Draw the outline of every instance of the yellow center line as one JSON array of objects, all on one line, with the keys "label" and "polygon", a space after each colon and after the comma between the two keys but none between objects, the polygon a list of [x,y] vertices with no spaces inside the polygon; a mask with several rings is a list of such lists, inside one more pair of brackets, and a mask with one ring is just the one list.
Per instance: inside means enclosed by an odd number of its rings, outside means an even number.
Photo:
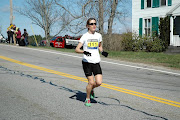
[{"label": "yellow center line", "polygon": [[[180,107],[180,102],[178,102],[162,98],[154,96],[153,96],[146,94],[134,91],[128,89],[122,88],[108,84],[102,83],[102,87],[117,91],[132,95],[147,99],[158,102],[166,104],[177,107]],[[25,66],[36,69],[40,70],[54,74],[69,78],[77,80],[84,82],[88,82],[89,81],[85,78],[80,77],[65,73],[49,69],[34,65],[26,63],[19,61],[9,58],[8,58],[4,56],[0,56],[0,58],[11,62],[19,64]]]}]

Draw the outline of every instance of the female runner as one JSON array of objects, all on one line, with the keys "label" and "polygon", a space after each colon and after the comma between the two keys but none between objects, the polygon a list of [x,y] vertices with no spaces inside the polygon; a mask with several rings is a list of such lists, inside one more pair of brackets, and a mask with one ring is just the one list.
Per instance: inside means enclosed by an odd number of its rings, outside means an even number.
[{"label": "female runner", "polygon": [[[87,21],[86,27],[88,28],[88,32],[85,33],[81,38],[75,50],[77,53],[81,53],[84,54],[82,62],[83,69],[86,77],[87,77],[88,81],[88,85],[86,86],[86,90],[87,94],[85,102],[85,106],[91,106],[90,98],[93,99],[94,97],[94,89],[102,84],[102,71],[100,65],[100,57],[99,50],[103,56],[107,57],[108,55],[108,53],[103,51],[102,44],[102,38],[101,34],[96,32],[96,19],[94,18],[89,18]],[[83,46],[83,50],[79,49]],[[95,77],[95,81],[94,79]]]}]

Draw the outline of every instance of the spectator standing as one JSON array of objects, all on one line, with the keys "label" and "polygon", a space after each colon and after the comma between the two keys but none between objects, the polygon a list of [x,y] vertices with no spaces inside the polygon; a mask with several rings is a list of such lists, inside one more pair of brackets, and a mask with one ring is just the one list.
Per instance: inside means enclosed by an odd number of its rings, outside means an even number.
[{"label": "spectator standing", "polygon": [[21,39],[21,32],[19,27],[16,33],[16,40],[17,44],[19,44]]},{"label": "spectator standing", "polygon": [[13,31],[12,29],[13,35],[14,45],[16,45],[16,35],[17,29],[14,23],[13,27]]},{"label": "spectator standing", "polygon": [[26,29],[24,29],[24,33],[23,34],[24,38],[25,46],[27,46],[29,42],[28,41],[28,34]]},{"label": "spectator standing", "polygon": [[8,40],[9,44],[14,43],[13,36],[13,24],[9,24],[11,25],[7,28]]}]

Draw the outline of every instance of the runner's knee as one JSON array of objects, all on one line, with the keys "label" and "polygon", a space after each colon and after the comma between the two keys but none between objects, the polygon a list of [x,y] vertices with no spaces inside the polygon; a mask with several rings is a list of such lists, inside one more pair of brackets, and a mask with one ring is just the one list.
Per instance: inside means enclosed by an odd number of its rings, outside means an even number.
[{"label": "runner's knee", "polygon": [[95,85],[95,82],[94,81],[90,81],[87,83],[93,86]]},{"label": "runner's knee", "polygon": [[98,86],[100,86],[102,83],[102,81],[97,81],[96,84]]},{"label": "runner's knee", "polygon": [[99,74],[95,76],[96,86],[100,86],[102,83],[102,76],[103,75]]}]

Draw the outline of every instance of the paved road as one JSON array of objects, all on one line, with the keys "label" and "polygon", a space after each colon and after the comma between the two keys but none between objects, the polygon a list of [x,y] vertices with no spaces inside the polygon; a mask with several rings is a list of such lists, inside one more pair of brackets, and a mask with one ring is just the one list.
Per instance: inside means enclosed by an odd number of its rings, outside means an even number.
[{"label": "paved road", "polygon": [[0,44],[0,120],[93,120],[91,119],[100,120],[175,120],[179,120],[180,116],[180,71],[171,70],[160,67],[157,67],[112,60],[107,58],[102,58],[101,64],[103,72],[103,85],[95,90],[96,98],[92,102],[92,107],[85,107],[84,102],[86,94],[85,92],[85,88],[87,81],[84,76],[81,64],[81,54],[60,52],[50,50],[36,49],[16,46],[4,45]]}]

